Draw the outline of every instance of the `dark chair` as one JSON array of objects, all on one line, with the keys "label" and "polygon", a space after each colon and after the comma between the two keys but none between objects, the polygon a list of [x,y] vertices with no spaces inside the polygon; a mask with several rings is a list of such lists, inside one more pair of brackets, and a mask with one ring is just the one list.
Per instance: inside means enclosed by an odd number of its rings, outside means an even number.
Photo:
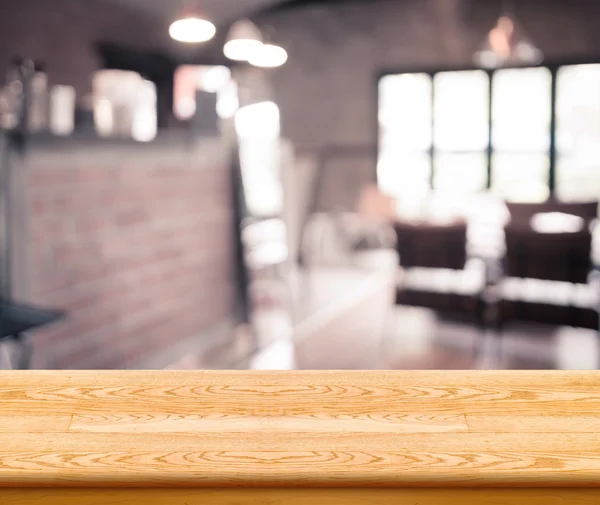
[{"label": "dark chair", "polygon": [[466,260],[467,224],[461,221],[446,225],[411,223],[396,223],[394,227],[397,235],[397,249],[400,259],[400,264],[405,268],[421,267],[428,268],[444,268],[454,270],[463,270]]},{"label": "dark chair", "polygon": [[511,217],[510,226],[517,226],[529,228],[529,222],[534,215],[542,213],[557,212],[578,216],[585,220],[587,226],[598,217],[598,201],[582,202],[562,202],[555,199],[550,199],[545,202],[539,203],[515,203],[505,202]]},{"label": "dark chair", "polygon": [[509,226],[505,228],[506,251],[505,268],[505,275],[510,277],[535,279],[580,284],[587,284],[591,266],[591,233],[587,230],[570,233],[539,233],[529,228]]},{"label": "dark chair", "polygon": [[[575,303],[573,299],[558,302],[552,300],[553,288],[549,286],[543,299],[536,299],[530,296],[526,300],[523,294],[527,289],[527,282],[531,286],[537,281],[547,281],[567,283],[573,285],[588,285],[592,268],[590,259],[591,245],[591,234],[587,231],[575,233],[558,234],[544,234],[508,227],[505,230],[507,251],[504,266],[503,294],[500,311],[501,325],[513,319],[544,323],[598,329],[598,308],[594,306],[585,306]],[[512,282],[512,294],[508,295],[507,282]],[[513,281],[520,280],[520,284]]]},{"label": "dark chair", "polygon": [[[597,217],[598,202],[568,203],[549,201],[541,204],[507,204],[511,215],[511,222],[505,227],[506,253],[503,267],[502,294],[499,312],[499,325],[505,325],[508,321],[517,320],[598,329],[599,322],[597,301],[591,296],[592,303],[581,303],[574,294],[580,287],[592,292],[591,275],[593,268],[591,259],[592,239],[590,225]],[[579,231],[542,233],[532,229],[531,220],[537,213],[559,212],[583,218],[583,225]],[[563,283],[562,288],[566,288],[567,295],[559,300],[556,295],[561,286],[555,283]],[[537,285],[542,296],[531,296],[532,287]]]},{"label": "dark chair", "polygon": [[467,264],[467,224],[463,221],[456,221],[447,225],[428,223],[409,223],[401,222],[394,224],[397,237],[397,250],[403,275],[397,290],[397,304],[425,307],[456,315],[480,316],[481,302],[481,294],[485,285],[485,276],[481,270],[466,268],[474,264]]}]

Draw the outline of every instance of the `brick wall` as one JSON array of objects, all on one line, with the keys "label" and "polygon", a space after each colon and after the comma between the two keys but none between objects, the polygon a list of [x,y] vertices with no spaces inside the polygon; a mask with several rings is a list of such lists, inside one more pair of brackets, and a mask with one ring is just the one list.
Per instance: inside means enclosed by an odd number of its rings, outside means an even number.
[{"label": "brick wall", "polygon": [[68,311],[67,320],[34,333],[37,365],[54,368],[127,368],[214,327],[231,315],[233,294],[232,244],[233,230],[227,153],[222,146],[205,145],[191,152],[148,146],[115,147],[109,146],[66,151],[38,150],[27,157],[29,214],[28,247],[30,258],[29,298],[40,305],[62,308]]},{"label": "brick wall", "polygon": [[80,96],[90,91],[92,73],[99,68],[100,63],[93,47],[94,41],[103,40],[149,50],[171,49],[175,46],[168,39],[167,20],[160,22],[105,0],[0,0],[0,82],[2,82],[8,65],[14,56],[28,57],[45,62],[50,84],[63,84],[75,86]]}]

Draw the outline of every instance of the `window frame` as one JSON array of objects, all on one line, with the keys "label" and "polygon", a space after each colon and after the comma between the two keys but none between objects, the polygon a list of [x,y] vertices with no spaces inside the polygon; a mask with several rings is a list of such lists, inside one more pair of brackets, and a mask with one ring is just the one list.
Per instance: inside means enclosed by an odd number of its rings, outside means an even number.
[{"label": "window frame", "polygon": [[[547,152],[549,157],[548,187],[550,198],[556,194],[556,183],[557,147],[556,143],[557,123],[557,80],[559,68],[568,66],[579,65],[600,64],[600,55],[596,58],[573,58],[557,61],[545,61],[538,65],[513,65],[503,66],[496,69],[485,69],[475,66],[456,66],[431,68],[411,67],[383,69],[375,75],[375,111],[376,133],[375,147],[376,155],[374,174],[378,183],[377,165],[379,161],[380,150],[381,126],[379,122],[379,106],[380,102],[379,83],[385,77],[391,75],[421,73],[428,74],[433,83],[436,74],[444,72],[458,72],[478,70],[482,70],[487,73],[489,82],[488,97],[488,122],[487,177],[485,189],[490,190],[492,182],[492,159],[496,150],[493,145],[492,132],[493,108],[493,76],[496,71],[510,69],[547,68],[550,72],[551,81],[550,106],[550,144]],[[429,151],[431,165],[429,186],[432,190],[435,177],[435,155],[437,150],[434,141]],[[432,106],[434,102],[435,88],[432,85]],[[432,116],[432,129],[435,120]]]}]

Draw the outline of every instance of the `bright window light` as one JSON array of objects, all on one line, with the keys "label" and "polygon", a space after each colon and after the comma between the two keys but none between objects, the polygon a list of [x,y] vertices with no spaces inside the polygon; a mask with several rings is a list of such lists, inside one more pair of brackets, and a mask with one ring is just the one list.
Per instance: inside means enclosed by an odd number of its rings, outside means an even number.
[{"label": "bright window light", "polygon": [[217,94],[217,112],[221,118],[233,117],[238,108],[237,97],[237,87],[231,77],[231,70],[224,66],[205,66],[183,65],[176,70],[174,78],[174,113],[179,120],[190,120],[197,111],[196,94],[199,90]]},{"label": "bright window light", "polygon": [[230,81],[218,94],[217,101],[217,113],[220,118],[225,119],[233,118],[235,115],[239,107],[239,102],[237,86],[234,81]]},{"label": "bright window light", "polygon": [[136,140],[142,142],[148,142],[154,140],[157,135],[157,92],[155,84],[153,82],[145,80],[140,87],[137,106],[134,113],[132,129],[132,137]]},{"label": "bright window light", "polygon": [[280,129],[280,120],[279,109],[274,102],[262,102],[240,108],[236,114],[235,119],[235,124],[237,135],[242,138],[258,139],[257,138],[267,139],[278,138]]},{"label": "bright window light", "polygon": [[229,68],[222,66],[217,66],[213,67],[209,67],[200,74],[200,88],[207,92],[217,93],[224,87],[227,85],[231,78],[231,72]]}]

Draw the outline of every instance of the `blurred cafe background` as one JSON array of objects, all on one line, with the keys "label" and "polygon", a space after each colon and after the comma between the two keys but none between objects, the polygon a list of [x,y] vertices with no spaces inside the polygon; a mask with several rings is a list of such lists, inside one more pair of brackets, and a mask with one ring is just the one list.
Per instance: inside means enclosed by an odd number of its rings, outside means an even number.
[{"label": "blurred cafe background", "polygon": [[25,0],[0,1],[0,369],[600,369],[600,229],[598,219],[600,181],[600,2],[585,0]]}]

